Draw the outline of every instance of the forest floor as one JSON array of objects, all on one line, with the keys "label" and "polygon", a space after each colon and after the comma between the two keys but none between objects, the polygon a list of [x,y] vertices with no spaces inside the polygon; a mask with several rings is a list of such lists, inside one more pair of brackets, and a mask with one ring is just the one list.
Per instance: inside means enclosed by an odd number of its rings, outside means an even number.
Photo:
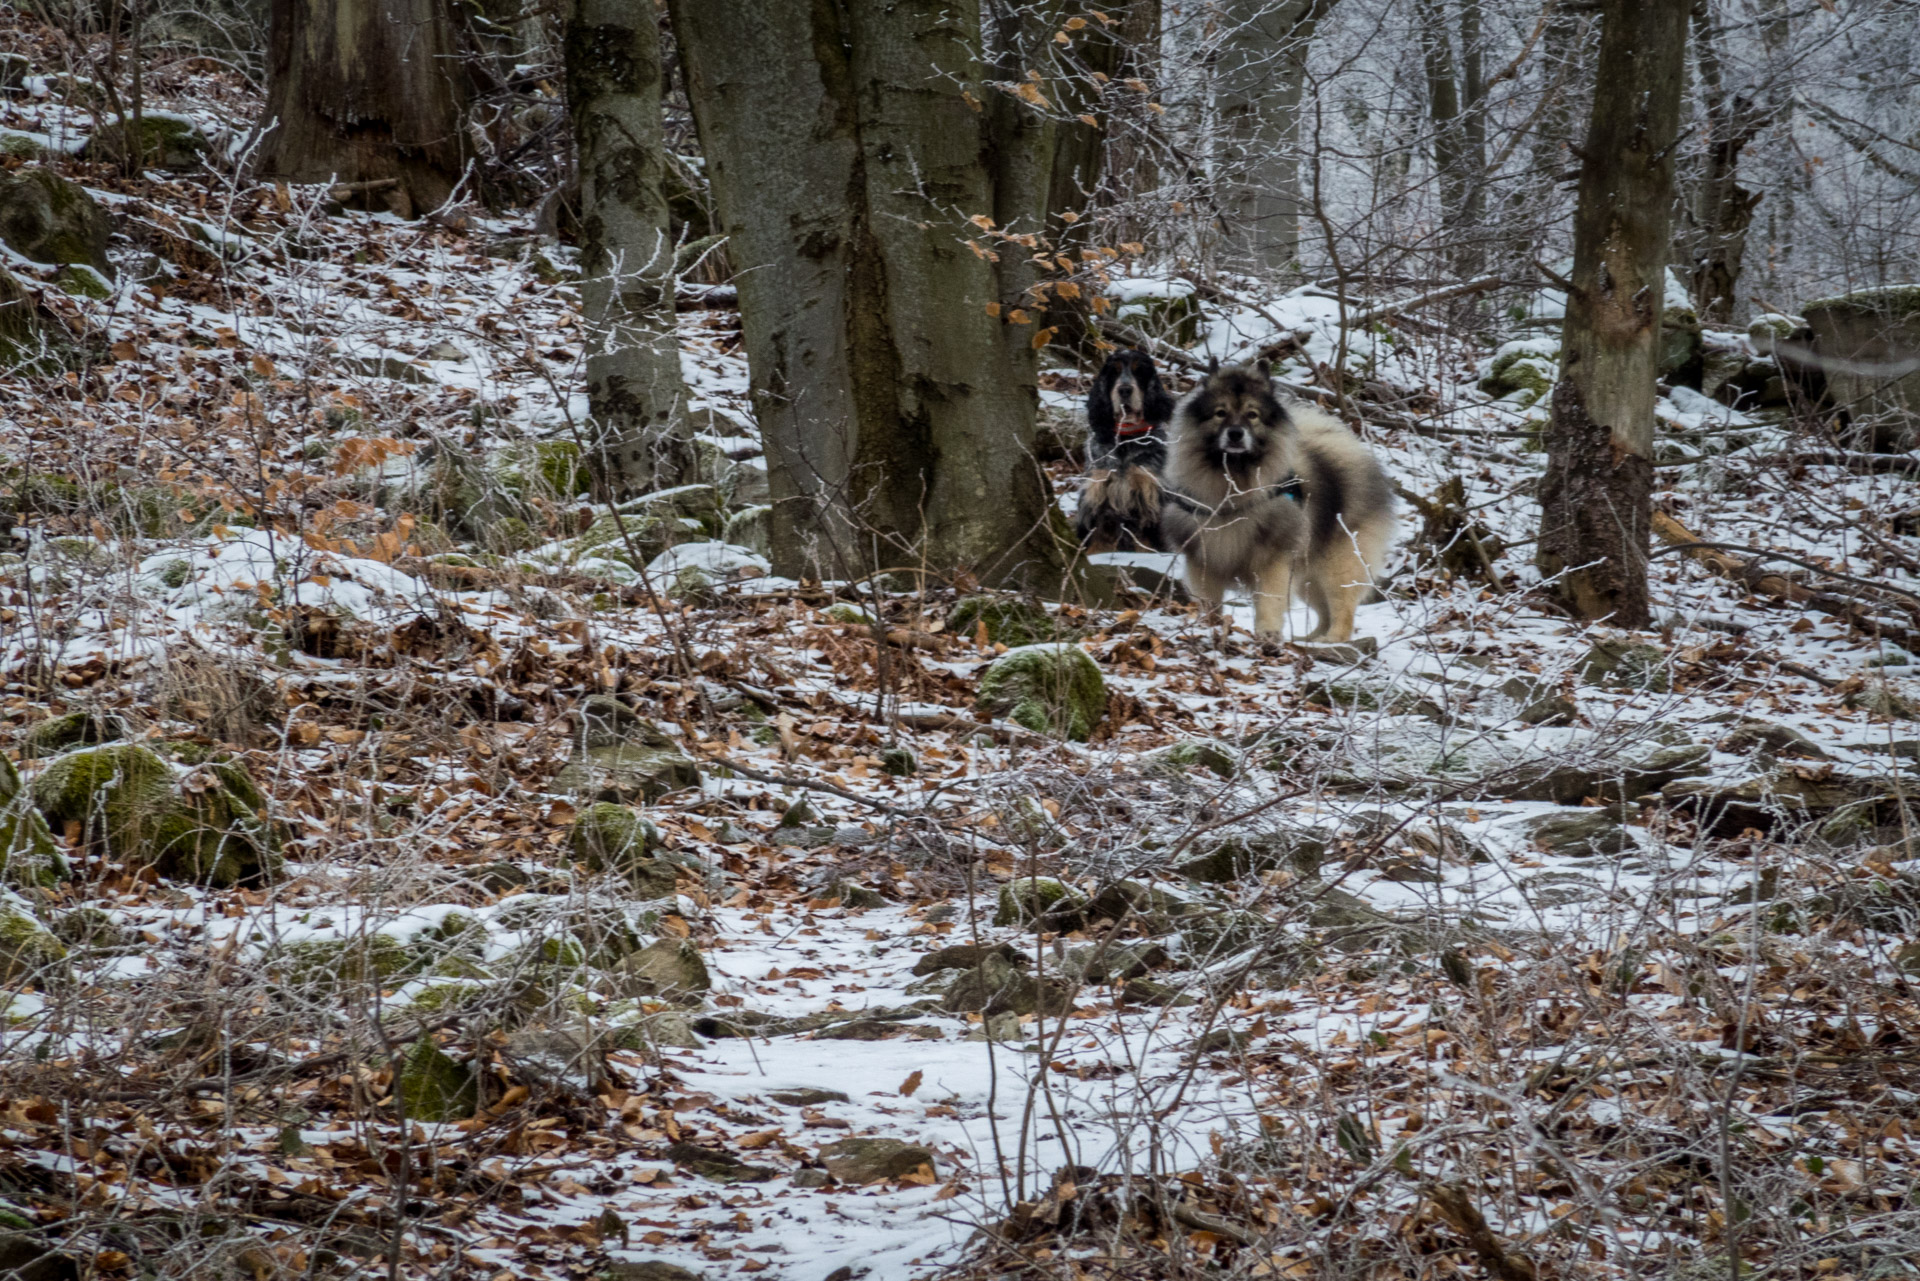
[{"label": "forest floor", "polygon": [[[128,180],[61,153],[78,115],[31,95],[0,101],[0,127],[32,135],[115,219],[111,295],[71,296],[30,262],[8,267],[80,339],[65,371],[0,376],[0,436],[14,533],[0,565],[4,735],[26,787],[100,740],[149,746],[192,792],[218,761],[244,765],[281,829],[278,875],[164,876],[55,818],[63,875],[33,878],[16,846],[7,909],[59,942],[8,945],[0,1055],[0,1266],[54,1244],[90,1276],[679,1277],[947,1276],[1917,1276],[1919,869],[1910,826],[1920,678],[1900,645],[1920,604],[1920,462],[1851,465],[1805,424],[1736,413],[1683,386],[1663,398],[1658,507],[1698,539],[1785,557],[1740,580],[1684,553],[1654,560],[1657,632],[1575,626],[1551,609],[1531,565],[1540,409],[1475,387],[1502,335],[1412,324],[1336,344],[1335,309],[1309,289],[1207,314],[1198,354],[1243,355],[1275,337],[1273,315],[1315,331],[1280,373],[1307,382],[1336,361],[1414,401],[1367,437],[1406,492],[1431,497],[1450,480],[1486,565],[1411,513],[1357,648],[1221,644],[1169,587],[1103,610],[1016,601],[958,623],[968,584],[799,584],[766,574],[748,549],[654,560],[664,601],[643,586],[622,525],[695,543],[749,532],[764,481],[734,311],[682,311],[683,360],[717,483],[620,509],[592,505],[564,464],[582,415],[580,321],[568,255],[520,217],[470,209],[418,223],[330,208],[324,193],[159,174]],[[1106,716],[1087,742],[1063,741],[974,711],[982,671],[1027,641],[1072,644],[1100,667]],[[583,835],[602,785],[565,772],[609,733],[634,754],[646,858],[627,866]],[[178,90],[212,131],[224,91],[211,79]],[[1077,375],[1049,374],[1049,414],[1070,421]],[[1039,920],[1019,918],[1030,894],[1062,895]]]}]

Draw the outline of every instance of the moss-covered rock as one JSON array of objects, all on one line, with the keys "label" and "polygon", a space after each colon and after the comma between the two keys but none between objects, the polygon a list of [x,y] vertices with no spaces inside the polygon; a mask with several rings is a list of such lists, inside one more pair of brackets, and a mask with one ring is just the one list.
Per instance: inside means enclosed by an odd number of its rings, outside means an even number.
[{"label": "moss-covered rock", "polygon": [[[660,833],[654,825],[627,806],[602,802],[593,804],[579,814],[569,832],[569,848],[575,859],[597,871],[616,870],[632,875],[638,872],[657,890],[649,898],[673,893],[673,867],[655,859],[652,854],[660,845]],[[663,878],[652,873],[657,867]]]},{"label": "moss-covered rock", "polygon": [[1141,759],[1141,769],[1150,772],[1171,775],[1182,775],[1194,768],[1206,769],[1224,779],[1231,779],[1238,770],[1238,755],[1224,745],[1206,740],[1186,740],[1146,753]]},{"label": "moss-covered rock", "polygon": [[197,168],[210,148],[207,138],[192,121],[169,113],[142,115],[135,130],[132,121],[106,120],[97,134],[89,139],[81,154],[89,160],[112,164],[122,164],[130,158],[137,142],[137,162],[141,167],[165,170],[184,170]]},{"label": "moss-covered rock", "polygon": [[1653,692],[1666,692],[1671,689],[1669,656],[1655,645],[1623,638],[1609,638],[1595,642],[1578,666],[1579,675],[1586,683],[1602,687]]},{"label": "moss-covered rock", "polygon": [[75,263],[89,265],[109,280],[115,270],[106,253],[111,228],[106,214],[84,189],[44,167],[33,166],[0,176],[0,241],[32,261],[51,265]]},{"label": "moss-covered rock", "polygon": [[421,951],[388,934],[368,933],[340,939],[307,939],[287,944],[275,952],[270,964],[286,984],[299,987],[349,988],[417,972],[425,967],[426,958]]},{"label": "moss-covered rock", "polygon": [[[0,366],[21,372],[47,372],[61,364],[73,346],[68,336],[56,326],[14,275],[0,267]],[[17,511],[19,495],[13,495]]]},{"label": "moss-covered rock", "polygon": [[1525,821],[1522,825],[1531,843],[1545,852],[1570,857],[1629,854],[1638,849],[1635,841],[1611,812],[1605,809],[1585,809],[1543,815]]},{"label": "moss-covered rock", "polygon": [[1106,715],[1106,693],[1103,676],[1093,659],[1073,644],[1033,644],[1010,650],[995,660],[981,676],[975,705],[991,715],[1004,716],[1033,731],[1085,742]]},{"label": "moss-covered rock", "polygon": [[8,890],[0,890],[0,982],[8,983],[34,975],[48,966],[64,960],[67,954],[66,949],[55,935],[39,922],[27,900]]},{"label": "moss-covered rock", "polygon": [[1089,904],[1087,896],[1053,877],[1025,877],[1011,881],[1000,889],[994,924],[1060,932],[1076,930],[1084,923]]},{"label": "moss-covered rock", "polygon": [[1225,883],[1287,866],[1307,876],[1316,873],[1327,855],[1328,839],[1326,832],[1312,828],[1247,834],[1233,833],[1202,845],[1199,852],[1182,862],[1175,870],[1187,879],[1204,883]]},{"label": "moss-covered rock", "polygon": [[685,939],[661,938],[650,943],[622,959],[615,968],[621,977],[620,985],[623,996],[655,998],[682,1004],[696,1004],[712,985],[711,975],[697,948]]},{"label": "moss-covered rock", "polygon": [[896,745],[882,749],[878,755],[882,771],[890,776],[901,777],[911,776],[917,772],[917,761],[911,749]]},{"label": "moss-covered rock", "polygon": [[20,778],[10,759],[0,754],[0,883],[20,887],[48,888],[67,878],[72,872],[63,852],[42,815],[24,792]]},{"label": "moss-covered rock", "polygon": [[431,1036],[421,1036],[402,1060],[394,1088],[409,1121],[436,1123],[458,1121],[474,1115],[479,1103],[479,1080],[474,1067],[456,1062],[435,1044]]},{"label": "moss-covered rock", "polygon": [[1554,339],[1541,337],[1515,340],[1499,347],[1479,382],[1480,389],[1490,395],[1510,399],[1517,407],[1528,408],[1547,399],[1558,376],[1559,342]]},{"label": "moss-covered rock", "polygon": [[1038,1013],[1055,1014],[1064,1012],[1068,1005],[1068,992],[1063,984],[1028,974],[1000,955],[989,952],[978,966],[963,972],[952,982],[942,1002],[942,1009],[955,1013],[976,1012],[989,1015],[1007,1012],[1023,1015]]},{"label": "moss-covered rock", "polygon": [[552,780],[553,791],[618,804],[653,801],[671,792],[701,785],[701,774],[696,764],[675,746],[663,745],[627,744],[593,748],[577,753]]},{"label": "moss-covered rock", "polygon": [[52,825],[78,823],[88,841],[101,845],[113,857],[135,866],[151,867],[165,877],[224,886],[272,878],[282,869],[281,838],[263,795],[242,766],[218,760],[179,771],[151,749],[138,744],[112,743],[70,752],[51,761],[30,786],[31,798]]},{"label": "moss-covered rock", "polygon": [[949,612],[946,619],[946,633],[967,640],[978,639],[983,625],[985,638],[988,642],[1015,648],[1060,639],[1067,633],[1045,608],[1033,602],[1010,596],[981,594],[962,598]]},{"label": "moss-covered rock", "polygon": [[733,513],[726,521],[722,537],[727,544],[746,548],[763,557],[771,558],[771,506],[760,504],[745,507]]},{"label": "moss-covered rock", "polygon": [[937,1169],[933,1152],[926,1147],[891,1138],[848,1138],[820,1148],[819,1156],[829,1173],[844,1183],[860,1185],[917,1174],[924,1167],[928,1174]]},{"label": "moss-covered rock", "polygon": [[77,711],[39,721],[30,726],[19,742],[22,758],[33,759],[57,755],[78,746],[116,741],[127,737],[128,727],[118,715],[86,711]]}]

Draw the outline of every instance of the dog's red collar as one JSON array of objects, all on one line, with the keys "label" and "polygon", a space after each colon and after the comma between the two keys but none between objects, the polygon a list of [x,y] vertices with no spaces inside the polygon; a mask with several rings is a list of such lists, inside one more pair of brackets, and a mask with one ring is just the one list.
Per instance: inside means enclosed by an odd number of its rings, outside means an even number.
[{"label": "dog's red collar", "polygon": [[1124,420],[1119,423],[1116,430],[1116,436],[1123,439],[1150,433],[1153,429],[1153,424],[1143,419]]}]

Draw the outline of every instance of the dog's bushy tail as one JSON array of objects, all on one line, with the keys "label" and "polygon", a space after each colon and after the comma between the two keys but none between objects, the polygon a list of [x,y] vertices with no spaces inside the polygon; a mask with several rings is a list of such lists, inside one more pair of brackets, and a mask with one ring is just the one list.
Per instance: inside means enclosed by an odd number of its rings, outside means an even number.
[{"label": "dog's bushy tail", "polygon": [[1120,469],[1093,475],[1081,496],[1075,525],[1082,545],[1090,552],[1163,550],[1161,483],[1150,469],[1131,464]]}]

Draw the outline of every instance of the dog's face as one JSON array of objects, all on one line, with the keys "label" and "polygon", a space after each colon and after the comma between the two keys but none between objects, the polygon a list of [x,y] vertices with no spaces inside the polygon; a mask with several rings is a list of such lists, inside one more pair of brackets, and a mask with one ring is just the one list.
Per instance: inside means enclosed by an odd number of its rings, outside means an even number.
[{"label": "dog's face", "polygon": [[1220,465],[1242,468],[1256,467],[1280,441],[1289,421],[1273,390],[1264,362],[1256,366],[1237,366],[1212,371],[1185,405],[1183,428],[1201,441],[1208,455]]},{"label": "dog's face", "polygon": [[1130,349],[1117,352],[1108,359],[1101,375],[1108,384],[1108,392],[1116,421],[1122,424],[1143,423],[1149,398],[1160,390],[1157,371],[1151,358],[1143,351]]}]

